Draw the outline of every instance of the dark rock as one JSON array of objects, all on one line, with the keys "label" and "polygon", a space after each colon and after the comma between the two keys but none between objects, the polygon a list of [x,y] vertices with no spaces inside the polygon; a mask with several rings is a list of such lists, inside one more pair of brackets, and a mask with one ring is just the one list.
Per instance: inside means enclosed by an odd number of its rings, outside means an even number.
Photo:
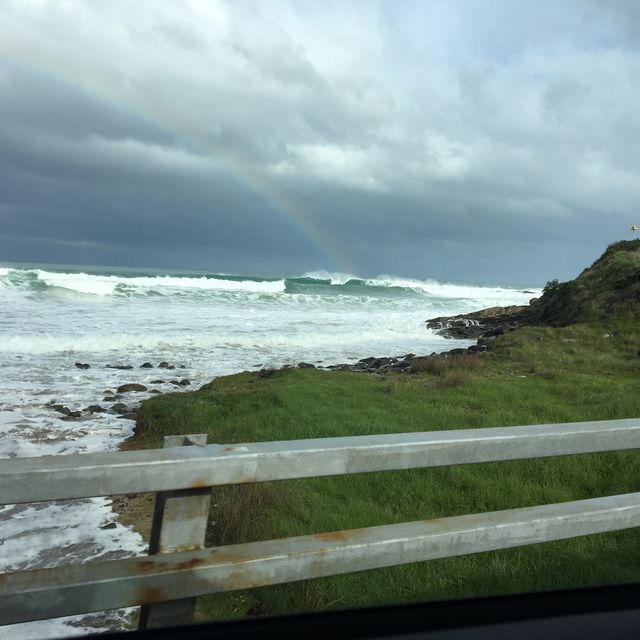
[{"label": "dark rock", "polygon": [[181,369],[185,369],[187,368],[186,365],[182,364],[178,367]]},{"label": "dark rock", "polygon": [[301,362],[296,366],[300,369],[314,369],[316,368],[314,364],[309,363],[305,362]]},{"label": "dark rock", "polygon": [[169,370],[174,370],[176,367],[174,365],[170,365],[165,368]]},{"label": "dark rock", "polygon": [[142,364],[140,368],[153,368],[153,365],[151,364],[152,363],[146,362]]},{"label": "dark rock", "polygon": [[160,394],[161,392],[160,390],[156,389],[152,389],[151,388],[150,393],[155,394]]},{"label": "dark rock", "polygon": [[165,382],[165,381],[160,379],[156,379],[151,381],[150,384],[164,384]]},{"label": "dark rock", "polygon": [[169,383],[175,386],[181,386],[180,383],[180,381],[176,380],[170,380]]},{"label": "dark rock", "polygon": [[147,391],[147,387],[141,384],[137,383],[130,383],[119,386],[117,390],[120,393],[130,392],[135,391],[142,392]]},{"label": "dark rock", "polygon": [[79,411],[71,411],[70,413],[69,411],[68,417],[74,418],[78,418],[82,417],[82,413]]},{"label": "dark rock", "polygon": [[158,368],[169,368],[169,364],[167,361],[163,361],[159,363]]},{"label": "dark rock", "polygon": [[437,318],[427,321],[427,327],[434,330],[437,333],[445,337],[460,339],[473,339],[478,337],[484,333],[486,328],[474,319],[451,317],[445,317],[443,318]]},{"label": "dark rock", "polygon": [[180,386],[187,386],[191,384],[190,380],[186,379],[183,379],[179,381]]},{"label": "dark rock", "polygon": [[99,405],[91,405],[85,409],[86,412],[95,413],[102,413],[107,412],[107,409],[106,409]]},{"label": "dark rock", "polygon": [[440,335],[450,338],[467,339],[475,339],[493,332],[498,326],[507,325],[516,328],[521,325],[531,323],[531,311],[529,306],[509,306],[507,307],[493,307],[476,312],[454,316],[449,316],[433,318],[426,321],[427,327],[433,330]]},{"label": "dark rock", "polygon": [[59,411],[59,412],[64,414],[64,415],[68,416],[71,414],[71,410],[68,407],[64,406],[57,410]]},{"label": "dark rock", "polygon": [[256,367],[261,367],[263,366],[262,363],[258,363],[251,366],[258,368]]},{"label": "dark rock", "polygon": [[353,366],[353,371],[364,371],[375,370],[379,369],[382,365],[390,363],[391,358],[363,358],[362,360],[358,360]]},{"label": "dark rock", "polygon": [[90,365],[86,363],[75,362],[75,367],[79,368],[80,369],[89,369],[90,367]]},{"label": "dark rock", "polygon": [[117,526],[116,522],[110,522],[106,524],[100,526],[100,529],[105,530],[115,529],[118,527]]},{"label": "dark rock", "polygon": [[109,389],[103,391],[103,395],[108,396],[116,395],[115,394],[115,392]]},{"label": "dark rock", "polygon": [[334,371],[362,371],[367,370],[357,364],[353,365],[346,363],[340,363],[342,364],[329,365],[324,368]]},{"label": "dark rock", "polygon": [[133,365],[112,365],[108,364],[107,366],[106,364],[106,368],[122,370],[129,370],[133,369]]},{"label": "dark rock", "polygon": [[129,408],[123,403],[117,403],[113,405],[112,405],[109,410],[112,413],[116,413],[121,414],[129,412]]},{"label": "dark rock", "polygon": [[103,399],[104,402],[114,402],[120,398],[122,396],[118,395],[115,395],[111,396],[104,396]]},{"label": "dark rock", "polygon": [[487,346],[478,344],[476,345],[472,345],[467,348],[467,351],[471,353],[478,353],[483,352],[487,350]]},{"label": "dark rock", "polygon": [[459,348],[455,348],[448,351],[448,355],[453,356],[461,355],[465,354],[466,350],[467,349]]},{"label": "dark rock", "polygon": [[118,416],[119,420],[120,419],[136,420],[137,414],[136,412],[128,412]]}]

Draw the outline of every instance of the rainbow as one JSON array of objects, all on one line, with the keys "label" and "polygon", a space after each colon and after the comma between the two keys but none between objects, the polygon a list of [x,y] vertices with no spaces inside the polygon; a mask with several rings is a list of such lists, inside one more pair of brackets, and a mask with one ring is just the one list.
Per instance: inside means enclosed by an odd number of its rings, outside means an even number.
[{"label": "rainbow", "polygon": [[179,139],[186,149],[213,160],[222,172],[258,198],[267,205],[267,210],[279,217],[319,254],[327,262],[321,267],[329,270],[348,271],[350,267],[335,239],[319,227],[300,203],[255,168],[219,148],[209,141],[204,139],[189,121],[148,96],[138,94],[126,96],[114,91],[98,78],[76,64],[74,68],[56,64],[52,59],[39,56],[31,49],[28,60],[24,58],[5,57],[11,64],[42,75],[71,89],[100,100],[110,107],[135,117]]}]

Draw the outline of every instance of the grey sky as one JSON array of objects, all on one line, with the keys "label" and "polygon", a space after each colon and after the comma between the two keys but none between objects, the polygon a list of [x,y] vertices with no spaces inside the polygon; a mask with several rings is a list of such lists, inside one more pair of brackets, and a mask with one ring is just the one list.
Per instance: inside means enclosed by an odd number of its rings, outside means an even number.
[{"label": "grey sky", "polygon": [[294,274],[321,268],[370,275],[385,273],[471,282],[536,283],[573,276],[612,241],[630,236],[629,227],[640,220],[640,11],[636,2],[482,0],[365,2],[197,2],[0,0],[0,261],[30,261],[210,269],[229,272]]}]

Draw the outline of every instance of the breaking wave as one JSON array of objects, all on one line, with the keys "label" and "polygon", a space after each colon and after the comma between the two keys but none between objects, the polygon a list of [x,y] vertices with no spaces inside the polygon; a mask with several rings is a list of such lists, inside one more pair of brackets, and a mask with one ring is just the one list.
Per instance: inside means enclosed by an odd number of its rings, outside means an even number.
[{"label": "breaking wave", "polygon": [[434,300],[455,299],[473,301],[489,301],[493,304],[514,304],[514,300],[524,304],[533,296],[540,293],[538,289],[531,290],[502,287],[473,286],[444,283],[433,280],[421,280],[385,275],[367,278],[345,273],[333,273],[321,270],[308,272],[298,277],[274,279],[220,274],[194,275],[104,274],[61,272],[39,269],[19,269],[0,267],[0,287],[27,290],[31,292],[64,291],[82,295],[103,297],[174,296],[202,295],[223,293],[270,294],[301,294],[331,296],[336,295],[381,297],[424,297]]}]

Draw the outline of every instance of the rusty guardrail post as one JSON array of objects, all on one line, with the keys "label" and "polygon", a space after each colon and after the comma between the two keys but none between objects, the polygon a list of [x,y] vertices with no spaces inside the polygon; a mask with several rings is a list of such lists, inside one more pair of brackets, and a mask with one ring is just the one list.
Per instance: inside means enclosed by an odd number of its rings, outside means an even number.
[{"label": "rusty guardrail post", "polygon": [[[149,547],[149,555],[195,550],[203,548],[205,538],[211,493],[210,487],[158,492],[156,496]],[[166,627],[191,623],[194,614],[196,598],[187,598],[141,606],[139,629]],[[164,436],[164,448],[195,445],[200,446],[207,444],[207,434],[196,434],[184,436]]]}]

